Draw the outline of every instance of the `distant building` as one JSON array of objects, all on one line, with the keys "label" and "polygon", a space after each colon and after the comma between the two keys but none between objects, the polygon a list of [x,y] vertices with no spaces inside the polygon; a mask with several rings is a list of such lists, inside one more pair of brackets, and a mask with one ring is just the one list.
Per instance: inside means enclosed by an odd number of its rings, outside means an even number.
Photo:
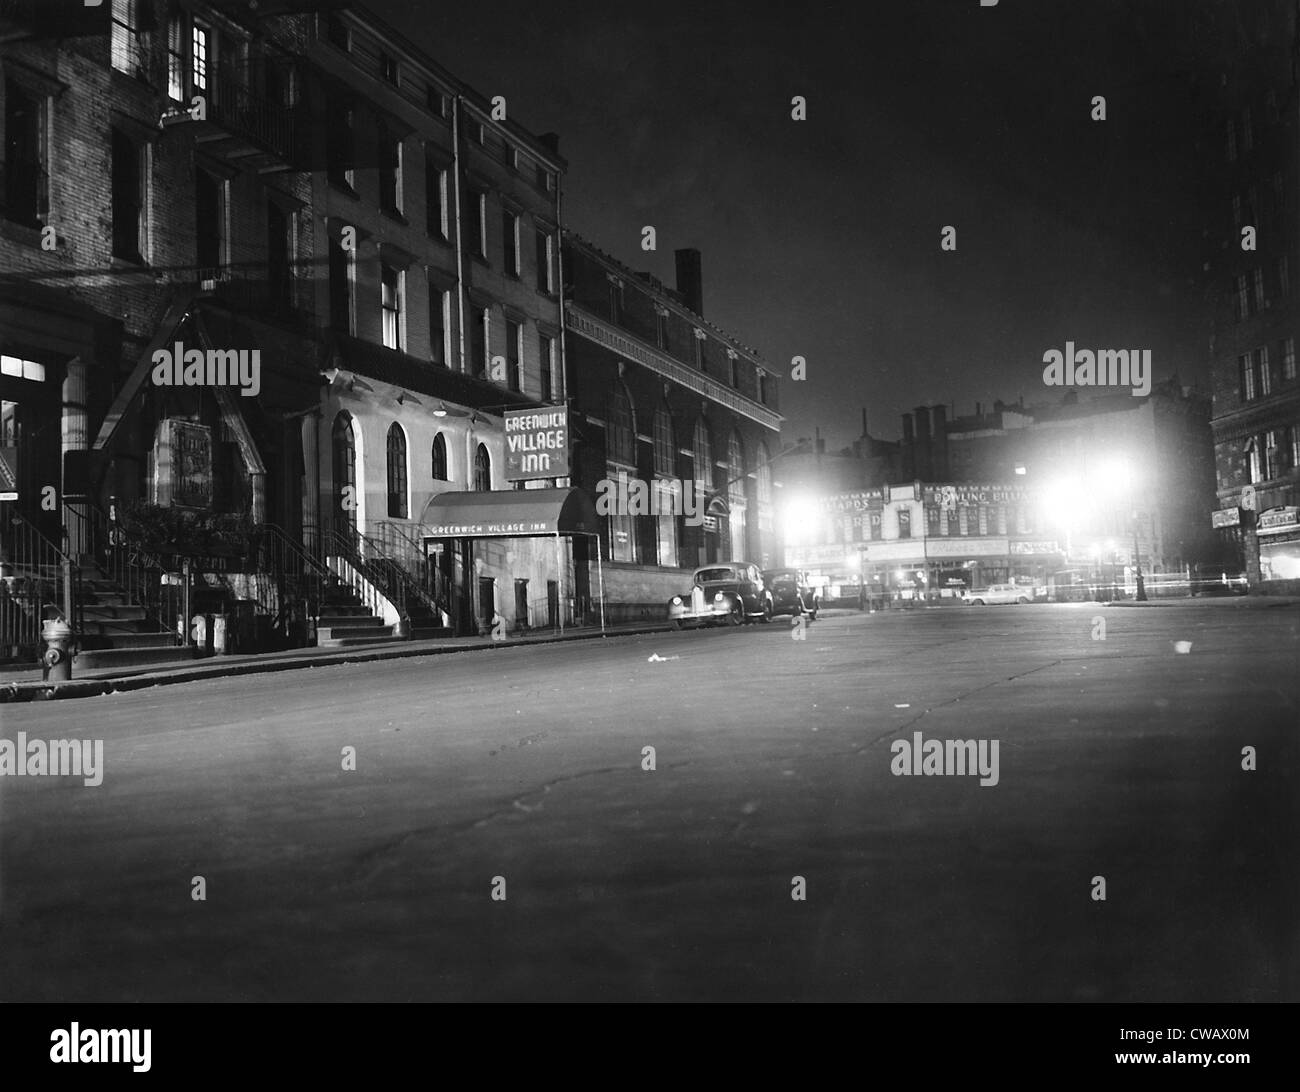
[{"label": "distant building", "polygon": [[1213,85],[1214,106],[1207,114],[1202,146],[1212,207],[1206,263],[1213,363],[1213,437],[1217,474],[1217,500],[1214,525],[1247,573],[1253,589],[1300,591],[1300,384],[1297,380],[1296,341],[1300,331],[1300,300],[1297,296],[1296,226],[1300,221],[1300,101],[1293,50],[1297,29],[1292,5],[1274,5],[1250,21],[1232,21],[1231,33],[1254,32],[1256,36],[1233,44],[1240,60]]}]

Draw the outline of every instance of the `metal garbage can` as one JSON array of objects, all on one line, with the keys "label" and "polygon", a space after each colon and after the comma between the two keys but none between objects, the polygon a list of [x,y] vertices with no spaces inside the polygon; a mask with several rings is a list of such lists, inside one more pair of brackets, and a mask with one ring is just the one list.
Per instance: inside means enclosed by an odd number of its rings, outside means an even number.
[{"label": "metal garbage can", "polygon": [[52,682],[69,681],[72,677],[72,627],[65,622],[57,619],[49,619],[43,622],[42,637],[46,645],[42,656],[43,672],[43,680]]}]

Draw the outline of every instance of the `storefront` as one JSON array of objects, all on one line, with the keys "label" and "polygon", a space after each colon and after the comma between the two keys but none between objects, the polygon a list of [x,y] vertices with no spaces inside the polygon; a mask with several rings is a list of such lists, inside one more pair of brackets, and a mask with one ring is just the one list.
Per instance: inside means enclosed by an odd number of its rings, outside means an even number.
[{"label": "storefront", "polygon": [[1271,508],[1259,514],[1256,531],[1258,541],[1261,582],[1300,581],[1300,509],[1293,506]]},{"label": "storefront", "polygon": [[[584,491],[573,488],[441,493],[430,502],[425,514],[424,546],[453,593],[453,617],[457,632],[503,635],[542,627],[559,629],[597,618],[604,625],[603,570],[599,550],[589,541],[598,534],[599,523],[592,501]],[[595,557],[597,597],[592,601],[590,571],[591,557]]]}]

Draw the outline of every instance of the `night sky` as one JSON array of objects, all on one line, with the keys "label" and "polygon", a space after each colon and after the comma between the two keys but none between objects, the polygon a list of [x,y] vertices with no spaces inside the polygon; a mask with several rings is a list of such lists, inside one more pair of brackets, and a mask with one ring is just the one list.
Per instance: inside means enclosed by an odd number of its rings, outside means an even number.
[{"label": "night sky", "polygon": [[[690,245],[703,251],[705,317],[757,350],[781,372],[785,435],[792,440],[819,425],[833,449],[856,437],[865,405],[873,435],[896,439],[903,411],[940,401],[969,414],[977,401],[1060,399],[1042,383],[1043,353],[1072,339],[1080,348],[1151,348],[1157,382],[1173,373],[1209,389],[1204,230],[1228,226],[1205,163],[1223,163],[1218,126],[1206,133],[1228,57],[1257,27],[1258,13],[1286,0],[1002,0],[990,9],[973,0],[889,0],[823,5],[563,3],[512,0],[428,7],[404,0],[371,0],[371,7],[485,95],[505,95],[512,117],[535,132],[557,130],[570,167],[564,192],[566,224],[633,268],[674,282],[673,249]],[[657,227],[658,252],[640,251],[640,228]],[[807,382],[790,382],[790,358],[808,359]],[[939,250],[944,225],[957,227],[957,252]],[[791,121],[792,96],[807,98],[808,121]],[[1092,96],[1106,96],[1107,121],[1090,120]]]}]

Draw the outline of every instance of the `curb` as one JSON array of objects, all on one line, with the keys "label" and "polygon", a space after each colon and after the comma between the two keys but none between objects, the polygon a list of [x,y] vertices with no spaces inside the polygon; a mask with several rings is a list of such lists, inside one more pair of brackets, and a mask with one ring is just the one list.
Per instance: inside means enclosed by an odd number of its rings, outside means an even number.
[{"label": "curb", "polygon": [[357,663],[364,663],[577,641],[670,632],[665,622],[636,628],[603,633],[599,631],[498,641],[482,640],[463,645],[422,648],[390,648],[370,651],[362,650],[304,657],[224,665],[198,662],[202,665],[163,672],[145,672],[116,677],[55,683],[41,682],[16,682],[0,685],[0,704],[83,698],[211,679]]}]

